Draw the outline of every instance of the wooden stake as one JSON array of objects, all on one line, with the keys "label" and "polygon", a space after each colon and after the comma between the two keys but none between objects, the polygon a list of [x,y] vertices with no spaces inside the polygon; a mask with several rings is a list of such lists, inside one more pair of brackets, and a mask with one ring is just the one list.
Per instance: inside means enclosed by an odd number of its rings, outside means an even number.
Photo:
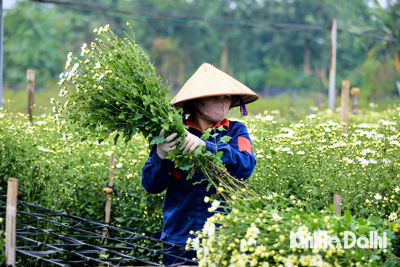
[{"label": "wooden stake", "polygon": [[342,195],[340,194],[334,194],[334,204],[333,202],[334,208],[334,212],[338,214],[339,215],[341,215],[341,211]]},{"label": "wooden stake", "polygon": [[6,266],[15,266],[16,252],[16,224],[17,202],[18,184],[18,180],[13,178],[9,178],[8,181],[7,199],[6,216],[6,246],[5,250],[6,256]]},{"label": "wooden stake", "polygon": [[345,80],[343,81],[342,82],[341,101],[341,122],[346,124],[343,130],[343,133],[347,134],[348,130],[348,110],[349,98],[349,94],[350,82]]},{"label": "wooden stake", "polygon": [[221,71],[225,72],[227,71],[228,57],[228,44],[225,42],[224,41],[223,47],[221,59],[220,62],[221,60]]},{"label": "wooden stake", "polygon": [[[108,185],[109,187],[113,187],[113,180],[115,164],[115,155],[111,155],[110,162],[109,181]],[[113,193],[108,193],[107,195],[107,199],[105,211],[105,220],[104,222],[108,224],[110,220],[111,199],[111,194]]]},{"label": "wooden stake", "polygon": [[27,111],[30,118],[31,123],[32,121],[32,109],[34,104],[34,100],[35,88],[34,90],[35,84],[35,78],[34,71],[29,69],[27,71],[27,82],[28,100],[28,104]]},{"label": "wooden stake", "polygon": [[[105,208],[105,215],[104,222],[105,224],[109,224],[110,220],[111,208],[111,198],[112,190],[109,194],[108,192],[106,196],[107,198]],[[111,155],[110,162],[109,181],[108,186],[112,188],[113,186],[113,180],[115,164],[115,155]],[[108,228],[106,227],[103,228],[103,234],[102,234],[105,238],[108,234]],[[103,246],[107,246],[107,239],[103,238],[102,240]],[[101,252],[100,255],[105,255],[105,253]]]},{"label": "wooden stake", "polygon": [[350,91],[350,93],[352,97],[351,113],[353,114],[357,114],[358,112],[358,102],[360,90],[361,89],[353,87]]},{"label": "wooden stake", "polygon": [[331,23],[331,47],[330,60],[329,81],[329,109],[334,110],[335,96],[335,88],[336,68],[336,50],[337,30],[337,23],[335,19],[333,19]]}]

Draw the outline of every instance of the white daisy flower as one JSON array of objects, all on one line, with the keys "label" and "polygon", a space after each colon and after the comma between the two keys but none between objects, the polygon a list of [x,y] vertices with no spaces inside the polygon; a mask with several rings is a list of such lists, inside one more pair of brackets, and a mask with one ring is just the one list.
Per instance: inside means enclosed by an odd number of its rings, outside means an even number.
[{"label": "white daisy flower", "polygon": [[217,200],[214,200],[211,205],[211,209],[214,211],[217,209],[221,202]]},{"label": "white daisy flower", "polygon": [[390,221],[393,221],[397,219],[398,218],[396,213],[391,213],[388,217]]},{"label": "white daisy flower", "polygon": [[283,218],[276,213],[273,213],[272,215],[272,219],[275,221],[279,221]]}]

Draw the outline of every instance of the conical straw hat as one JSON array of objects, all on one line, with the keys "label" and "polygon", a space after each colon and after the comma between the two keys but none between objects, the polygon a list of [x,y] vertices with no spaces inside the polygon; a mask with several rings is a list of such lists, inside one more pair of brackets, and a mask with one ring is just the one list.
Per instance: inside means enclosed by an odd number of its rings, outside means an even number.
[{"label": "conical straw hat", "polygon": [[[253,102],[260,98],[259,96],[246,86],[222,71],[207,63],[203,63],[200,67],[184,85],[171,102],[174,105],[179,108],[183,106],[186,101],[205,97],[225,95],[240,95],[243,99],[245,104]],[[241,102],[236,101],[232,107],[239,106]]]}]

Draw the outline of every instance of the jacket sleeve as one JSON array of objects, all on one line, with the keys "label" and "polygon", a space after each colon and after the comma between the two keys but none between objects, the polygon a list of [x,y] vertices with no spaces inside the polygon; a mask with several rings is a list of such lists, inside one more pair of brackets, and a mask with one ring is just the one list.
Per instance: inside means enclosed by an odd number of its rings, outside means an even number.
[{"label": "jacket sleeve", "polygon": [[235,134],[232,138],[228,143],[219,143],[217,147],[215,143],[205,140],[206,144],[206,149],[211,152],[214,153],[222,151],[223,153],[221,158],[227,169],[231,175],[237,178],[241,178],[246,179],[251,175],[254,169],[256,164],[256,160],[254,154],[252,150],[252,145],[251,140],[246,127],[243,123],[235,132]]},{"label": "jacket sleeve", "polygon": [[146,162],[142,170],[142,185],[146,191],[153,194],[157,194],[163,192],[169,185],[172,177],[169,171],[169,166],[172,162],[166,159],[162,159],[157,155],[156,150],[156,144],[150,153],[149,157]]}]

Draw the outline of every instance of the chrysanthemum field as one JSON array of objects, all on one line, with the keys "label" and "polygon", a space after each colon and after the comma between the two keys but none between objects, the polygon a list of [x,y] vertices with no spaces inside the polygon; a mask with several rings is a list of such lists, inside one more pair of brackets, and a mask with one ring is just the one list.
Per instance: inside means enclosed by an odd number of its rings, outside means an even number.
[{"label": "chrysanthemum field", "polygon": [[[202,266],[287,266],[395,266],[398,252],[391,246],[396,243],[397,219],[399,210],[400,178],[399,107],[392,107],[382,112],[375,112],[373,108],[349,116],[348,134],[342,134],[343,126],[340,122],[340,112],[321,111],[314,109],[313,114],[291,112],[301,119],[286,119],[271,111],[253,116],[239,118],[247,127],[252,139],[253,151],[257,160],[256,168],[247,183],[269,204],[268,208],[259,209],[259,215],[246,215],[246,207],[236,206],[231,212],[211,210],[214,214],[195,243],[189,242],[199,250],[198,256]],[[12,114],[0,108],[0,157],[1,193],[5,194],[7,177],[19,178],[19,193],[25,194],[24,199],[57,210],[63,210],[71,214],[102,221],[105,197],[101,192],[108,182],[109,161],[111,154],[116,155],[116,164],[114,182],[115,193],[112,199],[111,220],[122,226],[134,226],[144,230],[155,231],[162,229],[162,212],[163,194],[153,195],[146,193],[141,185],[141,170],[149,154],[148,146],[141,135],[136,135],[127,145],[121,140],[114,146],[114,132],[102,143],[92,140],[80,141],[78,134],[70,130],[65,122],[49,113],[34,117],[31,124],[25,114]],[[289,231],[307,234],[317,231],[325,231],[329,234],[337,233],[341,238],[344,231],[355,231],[359,237],[374,230],[387,234],[389,245],[386,250],[366,248],[350,249],[289,249]],[[335,215],[331,209],[334,194],[342,194],[342,216]]]}]

